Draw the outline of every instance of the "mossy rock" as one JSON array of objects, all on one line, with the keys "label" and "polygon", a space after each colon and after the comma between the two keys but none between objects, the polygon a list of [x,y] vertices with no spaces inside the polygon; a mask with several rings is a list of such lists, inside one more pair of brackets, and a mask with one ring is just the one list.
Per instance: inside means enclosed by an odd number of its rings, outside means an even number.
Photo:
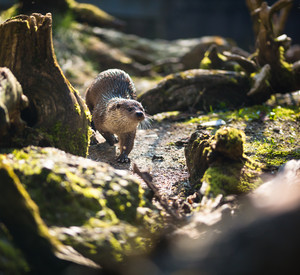
[{"label": "mossy rock", "polygon": [[154,233],[160,225],[160,213],[151,204],[152,209],[149,208],[150,204],[144,197],[144,192],[137,179],[129,175],[126,171],[116,170],[106,164],[71,155],[57,149],[51,148],[28,147],[22,150],[13,150],[0,155],[0,159],[12,168],[28,192],[39,208],[42,219],[52,228],[53,233],[60,241],[73,247],[84,256],[93,260],[102,265],[106,263],[121,260],[125,254],[129,254],[138,249],[147,248],[144,244],[149,242],[149,234]]},{"label": "mossy rock", "polygon": [[246,193],[258,187],[262,182],[260,178],[261,170],[259,165],[249,160],[244,161],[240,161],[226,160],[228,161],[217,162],[211,165],[205,172],[201,181],[203,183],[201,189],[201,193],[206,196],[210,196],[215,197],[220,194],[226,195],[233,194],[241,194]]},{"label": "mossy rock", "polygon": [[233,160],[239,160],[243,158],[243,148],[245,141],[245,136],[244,132],[234,128],[222,128],[224,129],[219,129],[216,133],[212,142],[211,146],[214,152],[217,152],[223,155],[223,156]]},{"label": "mossy rock", "polygon": [[245,140],[245,135],[243,131],[233,128],[221,128],[212,136],[205,131],[196,131],[191,137],[185,150],[185,154],[191,183],[195,188],[199,188],[202,184],[201,191],[204,195],[211,196],[216,196],[219,194],[227,195],[228,194],[239,194],[247,192],[256,188],[260,182],[260,177],[261,172],[260,165],[249,159],[245,156],[243,151]]}]

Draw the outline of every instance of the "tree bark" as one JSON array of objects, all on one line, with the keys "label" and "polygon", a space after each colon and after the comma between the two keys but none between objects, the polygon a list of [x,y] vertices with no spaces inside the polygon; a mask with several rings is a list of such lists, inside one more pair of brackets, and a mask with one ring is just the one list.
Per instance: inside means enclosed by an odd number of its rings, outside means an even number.
[{"label": "tree bark", "polygon": [[[293,0],[277,0],[272,6],[268,6],[266,2],[262,2],[259,0],[247,1],[247,2],[250,13],[252,16],[256,39],[256,44],[257,56],[256,60],[258,65],[262,67],[268,63],[270,67],[270,76],[269,83],[274,93],[285,93],[294,91],[300,88],[297,79],[300,76],[293,69],[292,64],[287,63],[285,60],[285,51],[289,46],[291,39],[286,36],[278,37],[283,29],[287,18],[287,15],[291,7]],[[280,12],[278,20],[274,20],[274,14]],[[257,96],[260,92],[251,93],[251,94]]]},{"label": "tree bark", "polygon": [[267,99],[269,95],[263,95],[262,97],[250,98],[247,94],[250,89],[251,85],[249,78],[242,74],[230,71],[193,69],[167,76],[154,88],[141,95],[139,99],[143,104],[149,114],[154,114],[167,111],[175,111],[197,110],[208,111],[223,108],[238,108],[245,105],[250,105],[263,102]]},{"label": "tree bark", "polygon": [[38,14],[33,14],[30,16],[21,15],[6,21],[0,25],[0,42],[0,66],[8,67],[13,73],[21,84],[24,94],[29,98],[29,107],[22,112],[22,117],[28,125],[43,133],[45,138],[44,145],[57,147],[71,153],[85,156],[87,151],[88,141],[89,120],[87,108],[84,102],[65,77],[57,63],[53,47],[52,36],[52,19],[51,14],[44,15]]}]

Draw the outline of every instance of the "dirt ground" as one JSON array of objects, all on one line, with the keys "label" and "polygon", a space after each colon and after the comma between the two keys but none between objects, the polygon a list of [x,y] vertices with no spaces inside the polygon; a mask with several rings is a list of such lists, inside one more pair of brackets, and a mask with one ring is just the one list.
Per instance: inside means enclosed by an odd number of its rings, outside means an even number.
[{"label": "dirt ground", "polygon": [[[102,161],[108,163],[118,169],[126,170],[133,174],[132,169],[134,162],[141,171],[150,172],[156,185],[162,194],[175,199],[178,197],[186,196],[191,190],[189,183],[184,152],[184,146],[191,134],[196,130],[200,123],[186,123],[192,116],[188,114],[181,114],[177,116],[170,116],[160,121],[156,116],[152,121],[151,126],[147,129],[138,129],[134,147],[129,156],[132,162],[124,164],[116,162],[119,151],[118,146],[109,146],[98,132],[96,132],[96,137],[99,143],[90,145],[89,154],[88,158],[98,161]],[[226,118],[218,113],[209,115],[205,114],[206,118],[212,121],[220,118],[225,120],[226,126],[237,128],[243,130],[246,135],[245,154],[266,165],[266,176],[275,174],[281,164],[276,166],[275,160],[278,158],[281,163],[299,157],[300,131],[299,120],[287,117],[279,117],[275,119],[270,119],[268,114],[262,114],[261,118],[246,121],[244,120]],[[297,107],[300,101],[300,93],[297,93]],[[209,127],[210,132],[212,133],[217,129],[214,127]]]},{"label": "dirt ground", "polygon": [[185,164],[184,147],[184,143],[196,128],[196,125],[182,125],[175,122],[165,121],[159,122],[153,122],[150,128],[145,130],[139,129],[136,136],[134,148],[129,155],[131,162],[123,164],[116,161],[119,151],[118,146],[110,146],[101,135],[97,131],[96,136],[99,143],[95,145],[91,145],[89,151],[89,158],[98,161],[102,161],[110,164],[115,168],[130,171],[131,174],[134,162],[141,171],[148,171],[152,176],[154,182],[162,193],[168,196],[175,196],[183,189],[189,187],[187,169]]}]

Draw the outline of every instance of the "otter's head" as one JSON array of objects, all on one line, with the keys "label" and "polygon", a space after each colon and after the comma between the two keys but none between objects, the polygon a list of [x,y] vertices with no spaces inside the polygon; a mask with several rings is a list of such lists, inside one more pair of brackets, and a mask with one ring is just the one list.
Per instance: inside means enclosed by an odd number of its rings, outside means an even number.
[{"label": "otter's head", "polygon": [[115,129],[113,132],[117,133],[117,131],[122,132],[130,132],[135,130],[139,123],[145,119],[145,112],[143,107],[137,100],[118,98],[111,99],[108,105],[107,110],[109,115],[107,118],[110,122],[111,126]]},{"label": "otter's head", "polygon": [[122,112],[123,112],[125,116],[134,121],[140,122],[144,120],[145,118],[145,112],[143,107],[139,102],[135,100],[124,99],[119,101],[116,105],[116,109],[118,109]]}]

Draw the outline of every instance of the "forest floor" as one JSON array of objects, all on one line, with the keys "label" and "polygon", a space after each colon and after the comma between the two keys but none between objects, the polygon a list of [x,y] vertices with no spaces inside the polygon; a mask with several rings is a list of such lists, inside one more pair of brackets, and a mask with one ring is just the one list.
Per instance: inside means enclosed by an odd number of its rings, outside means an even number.
[{"label": "forest floor", "polygon": [[[141,129],[137,131],[134,148],[130,154],[131,163],[121,164],[116,161],[119,151],[118,146],[109,146],[101,135],[97,133],[98,144],[90,146],[88,158],[108,163],[116,168],[131,171],[135,162],[141,171],[148,171],[162,194],[173,198],[185,196],[194,190],[190,189],[184,151],[184,146],[191,134],[199,127],[204,127],[213,134],[220,127],[233,127],[243,130],[246,135],[246,142],[244,149],[246,155],[263,164],[266,175],[273,175],[283,163],[291,159],[300,159],[300,91],[292,95],[288,94],[274,97],[265,104],[246,108],[242,106],[237,110],[225,110],[220,111],[212,110],[208,113],[199,112],[194,114],[174,112],[158,114],[152,117],[151,126],[147,129]],[[133,48],[137,51],[143,50],[145,56],[151,60],[159,61],[165,58],[175,58],[183,55],[191,50],[202,39],[190,39],[173,41],[149,40],[130,35],[126,35],[115,31],[97,28],[93,31],[82,31],[82,27],[77,27],[70,31],[66,32],[58,30],[54,36],[54,46],[58,61],[65,75],[84,98],[85,90],[101,70],[101,63],[108,61],[102,57],[110,56],[111,47],[119,53],[129,54]],[[147,77],[130,74],[135,84],[137,93],[141,93],[153,88],[163,77]],[[91,56],[89,52],[95,49],[100,52],[97,58]],[[221,121],[221,126],[208,125],[214,124],[217,120]],[[111,66],[116,66],[116,60],[114,59]],[[109,46],[104,46],[104,41]]]},{"label": "forest floor", "polygon": [[274,174],[282,164],[291,159],[300,159],[300,128],[299,115],[300,91],[292,95],[278,96],[264,105],[250,107],[232,111],[214,112],[200,115],[175,112],[154,115],[151,128],[137,131],[134,148],[130,154],[131,163],[123,164],[117,162],[116,158],[119,151],[117,146],[109,146],[101,135],[97,133],[98,144],[90,146],[89,157],[94,160],[106,162],[118,169],[132,170],[133,163],[137,164],[141,171],[148,171],[152,176],[154,182],[162,194],[172,199],[187,197],[192,191],[189,184],[184,152],[184,146],[191,134],[198,128],[205,128],[213,134],[220,126],[212,126],[217,120],[222,121],[221,127],[231,127],[243,130],[246,135],[246,143],[244,147],[245,154],[264,165],[264,173],[263,180],[266,180]]}]

